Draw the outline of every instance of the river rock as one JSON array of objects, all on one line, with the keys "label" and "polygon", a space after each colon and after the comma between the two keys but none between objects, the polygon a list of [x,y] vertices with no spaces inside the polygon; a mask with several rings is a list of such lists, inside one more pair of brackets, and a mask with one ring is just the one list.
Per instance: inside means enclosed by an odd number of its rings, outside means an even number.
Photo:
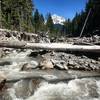
[{"label": "river rock", "polygon": [[10,65],[13,64],[9,61],[0,61],[0,66]]},{"label": "river rock", "polygon": [[16,97],[19,98],[20,98],[20,97],[25,99],[27,97],[31,95],[33,94],[31,93],[35,90],[32,88],[32,82],[29,80],[20,80],[22,81],[18,81],[18,82],[14,84],[13,89],[14,87]]},{"label": "river rock", "polygon": [[30,64],[33,65],[34,69],[35,68],[40,64],[36,61],[31,61]]},{"label": "river rock", "polygon": [[51,60],[55,68],[62,70],[64,69],[68,70],[68,68],[65,61],[61,60],[62,61],[52,60],[54,59]]},{"label": "river rock", "polygon": [[32,57],[37,57],[39,53],[38,51],[33,51],[27,56]]},{"label": "river rock", "polygon": [[98,61],[100,61],[100,57],[98,57]]},{"label": "river rock", "polygon": [[37,68],[38,64],[37,62],[33,61],[29,62],[31,63],[24,63],[21,68],[21,71],[31,71],[33,69]]},{"label": "river rock", "polygon": [[96,64],[97,62],[95,60],[91,60],[91,63]]},{"label": "river rock", "polygon": [[41,69],[53,69],[54,67],[53,63],[48,59],[44,58],[40,61],[39,66]]},{"label": "river rock", "polygon": [[0,47],[0,59],[3,55],[3,51]]},{"label": "river rock", "polygon": [[1,71],[0,73],[0,90],[1,92],[4,86],[5,86],[6,81],[6,77]]},{"label": "river rock", "polygon": [[55,64],[55,68],[63,70],[61,69],[65,69],[64,68],[61,64]]},{"label": "river rock", "polygon": [[71,60],[68,61],[68,66],[75,66],[75,62]]}]

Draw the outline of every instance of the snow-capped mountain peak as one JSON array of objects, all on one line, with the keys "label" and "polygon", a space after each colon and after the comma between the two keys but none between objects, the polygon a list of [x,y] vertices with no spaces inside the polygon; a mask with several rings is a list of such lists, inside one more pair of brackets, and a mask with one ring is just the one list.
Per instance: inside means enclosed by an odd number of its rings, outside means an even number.
[{"label": "snow-capped mountain peak", "polygon": [[63,25],[63,22],[65,22],[65,18],[62,17],[55,14],[53,16],[52,14],[53,23],[55,24],[59,24]]}]

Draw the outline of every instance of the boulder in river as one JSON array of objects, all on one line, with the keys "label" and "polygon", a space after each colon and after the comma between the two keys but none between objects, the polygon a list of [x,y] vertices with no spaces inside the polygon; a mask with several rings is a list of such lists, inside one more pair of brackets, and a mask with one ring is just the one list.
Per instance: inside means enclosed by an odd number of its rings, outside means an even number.
[{"label": "boulder in river", "polygon": [[31,71],[33,69],[37,68],[38,64],[36,61],[30,61],[32,62],[28,63],[27,62],[22,65],[21,70],[22,71]]},{"label": "boulder in river", "polygon": [[53,69],[54,67],[54,66],[51,60],[44,58],[43,57],[39,64],[39,67],[42,69]]}]

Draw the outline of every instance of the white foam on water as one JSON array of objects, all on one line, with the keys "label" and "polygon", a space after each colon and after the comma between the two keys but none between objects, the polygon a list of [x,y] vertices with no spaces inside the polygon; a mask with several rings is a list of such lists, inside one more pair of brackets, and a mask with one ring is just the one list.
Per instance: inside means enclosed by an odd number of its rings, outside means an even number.
[{"label": "white foam on water", "polygon": [[[24,100],[21,98],[17,98],[15,92],[16,91],[12,88],[8,89],[9,96],[11,100]],[[6,98],[5,100],[7,100]]]},{"label": "white foam on water", "polygon": [[[42,86],[35,92],[33,96],[30,97],[26,100],[100,100],[100,81],[97,81],[93,79],[74,79],[76,80],[71,80],[68,84],[66,83],[51,84],[47,84]],[[98,86],[99,84],[99,88]]]}]

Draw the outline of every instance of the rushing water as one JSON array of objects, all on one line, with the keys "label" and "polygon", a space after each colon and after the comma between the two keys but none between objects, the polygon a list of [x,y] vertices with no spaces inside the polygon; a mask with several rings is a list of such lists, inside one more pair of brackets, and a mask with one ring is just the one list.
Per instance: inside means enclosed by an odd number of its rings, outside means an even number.
[{"label": "rushing water", "polygon": [[[21,81],[20,81],[15,84],[14,85],[12,88],[8,89],[8,97],[6,96],[4,97],[6,98],[2,100],[99,100],[100,100],[100,81],[98,81],[94,79],[74,79],[76,80],[72,80],[67,83],[63,83],[51,84],[45,82],[43,85],[43,83],[38,87],[40,88],[35,89],[35,92],[31,93],[30,94],[30,90],[28,82],[25,83],[25,80],[24,83]],[[9,97],[9,99],[7,98]]]},{"label": "rushing water", "polygon": [[35,92],[33,96],[26,100],[100,100],[100,81],[98,81],[91,79],[74,79],[76,80],[69,81],[68,84],[66,83],[51,84],[47,84],[43,86],[42,86]]},{"label": "rushing water", "polygon": [[[7,89],[4,93],[1,99],[0,100],[100,100],[100,81],[99,79],[91,78],[85,78],[81,79],[75,79],[68,82],[60,82],[56,84],[52,84],[42,80],[39,82],[35,82],[34,84],[33,80],[21,80],[13,84],[8,88]],[[11,65],[5,65],[0,67],[1,70],[7,71],[9,72],[13,70],[14,71],[20,71],[20,67],[19,65],[25,62],[31,63],[34,60],[32,59],[27,57],[27,56],[31,51],[32,50],[28,50],[30,51],[22,52],[17,53],[19,52],[14,51],[6,57],[1,60],[2,61],[7,61],[11,62]]]}]

